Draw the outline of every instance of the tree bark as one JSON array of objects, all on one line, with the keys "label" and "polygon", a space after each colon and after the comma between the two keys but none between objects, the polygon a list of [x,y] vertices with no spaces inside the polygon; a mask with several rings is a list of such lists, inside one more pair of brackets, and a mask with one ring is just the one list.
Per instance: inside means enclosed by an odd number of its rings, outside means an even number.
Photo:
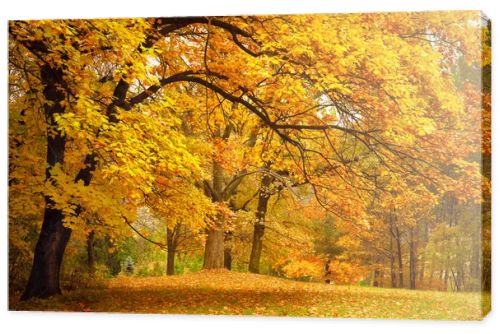
[{"label": "tree bark", "polygon": [[[204,260],[203,269],[220,269],[224,268],[224,217],[219,215],[218,221],[214,225],[208,229],[205,247]],[[222,167],[218,162],[214,161],[213,164],[212,189],[212,200],[215,202],[224,202],[223,194],[224,184]]]},{"label": "tree bark", "polygon": [[231,244],[232,238],[232,234],[234,234],[230,231],[226,231],[228,232],[225,232],[224,243],[224,266],[227,270],[231,270],[232,268],[232,242]]},{"label": "tree bark", "polygon": [[410,228],[409,235],[410,240],[409,241],[409,285],[410,289],[416,289],[417,264],[416,261],[417,261],[416,256],[416,246],[415,233],[414,228]]},{"label": "tree bark", "polygon": [[[62,220],[63,218],[61,210],[48,208],[46,207],[40,235],[36,245],[33,264],[29,280],[21,299],[26,300],[33,297],[42,298],[46,298],[54,295],[61,294],[60,285],[60,271],[64,252],[71,235],[71,230],[63,226]],[[51,205],[53,202],[46,198],[47,205]]]},{"label": "tree bark", "polygon": [[219,228],[216,229],[212,228],[207,231],[207,238],[205,246],[204,260],[203,269],[219,269],[224,268],[224,231]]},{"label": "tree bark", "polygon": [[[64,252],[71,235],[71,230],[63,226],[63,215],[61,210],[54,207],[55,203],[50,197],[45,196],[45,208],[41,231],[35,248],[33,264],[28,283],[21,297],[22,301],[33,297],[44,298],[61,293],[59,278]],[[44,110],[47,121],[47,126],[51,133],[47,138],[47,151],[46,158],[47,162],[46,173],[46,179],[50,180],[51,169],[57,164],[63,165],[66,139],[56,127],[55,116],[64,112],[64,107],[60,104],[66,97],[62,68],[54,69],[48,65],[41,67],[41,79],[45,86],[43,92],[45,98],[48,102],[44,106]]]},{"label": "tree bark", "polygon": [[371,284],[375,287],[379,287],[379,278],[380,274],[379,270],[374,270],[373,277],[373,284]]},{"label": "tree bark", "polygon": [[324,271],[325,283],[327,284],[331,284],[331,273],[332,275],[331,266],[331,259],[332,258],[328,257],[325,262]]},{"label": "tree bark", "polygon": [[395,268],[395,257],[393,251],[393,237],[391,233],[390,238],[390,266],[391,284],[391,288],[397,288],[397,282]]},{"label": "tree bark", "polygon": [[403,288],[404,286],[403,265],[402,255],[401,242],[401,237],[399,228],[396,225],[395,229],[396,239],[396,243],[398,262],[398,266],[399,274],[398,272],[399,278],[399,288]]},{"label": "tree bark", "polygon": [[263,244],[262,239],[264,235],[265,228],[265,224],[254,224],[252,247],[249,263],[249,272],[254,273],[260,273],[260,261]]},{"label": "tree bark", "polygon": [[428,288],[431,289],[432,289],[434,275],[435,269],[435,255],[433,254],[430,261],[428,272],[429,272],[428,281]]},{"label": "tree bark", "polygon": [[455,273],[452,268],[451,270],[450,268],[452,279],[452,291],[457,292],[461,291],[460,290],[460,284],[459,284],[457,276],[459,275],[459,273]]},{"label": "tree bark", "polygon": [[420,233],[417,233],[417,238],[418,242],[416,246],[418,255],[418,247],[422,247],[424,250],[419,258],[417,255],[417,261],[420,267],[418,271],[418,283],[422,289],[424,283],[427,265],[426,263],[427,259],[425,248],[429,241],[429,232],[430,234],[429,225],[429,221],[426,220]]},{"label": "tree bark", "polygon": [[177,236],[176,235],[178,231],[178,226],[180,225],[176,225],[173,229],[167,227],[167,256],[166,275],[170,276],[175,274],[175,256],[177,243],[176,240]]},{"label": "tree bark", "polygon": [[232,268],[232,250],[229,248],[225,248],[224,251],[224,268],[228,270],[231,270]]},{"label": "tree bark", "polygon": [[447,291],[448,289],[448,280],[449,274],[448,269],[445,269],[444,275],[443,278],[443,287],[444,291]]},{"label": "tree bark", "polygon": [[267,211],[268,202],[270,198],[271,193],[269,188],[274,179],[271,175],[265,174],[261,180],[261,185],[260,185],[258,202],[256,214],[256,220],[254,225],[254,229],[251,253],[249,263],[249,271],[253,273],[260,273],[260,260],[263,246],[262,239],[264,235],[265,229],[265,218]]},{"label": "tree bark", "polygon": [[422,286],[424,284],[426,268],[426,259],[425,252],[424,252],[421,257],[420,261],[417,262],[420,262],[419,278],[418,281],[420,286]]},{"label": "tree bark", "polygon": [[92,231],[88,234],[87,239],[87,262],[88,270],[91,274],[95,272],[95,264],[94,243],[95,233],[96,232]]},{"label": "tree bark", "polygon": [[175,271],[175,251],[171,251],[169,250],[167,254],[167,264],[166,273],[169,277],[170,276],[174,275]]}]

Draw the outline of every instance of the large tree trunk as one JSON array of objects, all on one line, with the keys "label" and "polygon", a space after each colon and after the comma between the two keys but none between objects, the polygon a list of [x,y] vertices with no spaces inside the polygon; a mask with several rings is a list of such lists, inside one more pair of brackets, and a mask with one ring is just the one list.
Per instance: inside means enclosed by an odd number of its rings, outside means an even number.
[{"label": "large tree trunk", "polygon": [[[204,260],[203,269],[220,269],[224,268],[224,240],[225,236],[224,229],[224,218],[220,214],[218,220],[214,225],[208,229],[205,247]],[[212,198],[214,202],[223,202],[225,198],[223,197],[224,183],[222,166],[218,162],[214,161],[213,164],[212,189]]]},{"label": "large tree trunk", "polygon": [[[71,230],[63,226],[62,220],[63,216],[61,210],[46,208],[44,218],[40,235],[36,245],[33,264],[29,280],[21,299],[26,300],[33,297],[46,298],[57,294],[61,294],[60,285],[60,270],[65,249],[70,238]],[[45,199],[49,206],[52,200]]]},{"label": "large tree trunk", "polygon": [[[63,215],[61,210],[54,207],[54,201],[46,195],[44,216],[41,231],[35,249],[33,265],[27,285],[21,299],[26,300],[33,297],[45,298],[61,293],[59,282],[61,264],[66,246],[71,234],[71,230],[63,226]],[[46,180],[50,179],[51,169],[57,164],[63,165],[66,139],[56,128],[55,115],[64,113],[64,109],[61,103],[65,98],[65,85],[62,69],[54,69],[46,65],[41,68],[41,79],[45,86],[43,93],[47,103],[43,106],[47,122],[47,126],[52,132],[47,138],[47,155]]]},{"label": "large tree trunk", "polygon": [[167,257],[167,262],[166,273],[169,277],[170,276],[174,275],[175,271],[175,251],[173,250],[168,250]]},{"label": "large tree trunk", "polygon": [[265,227],[264,223],[260,224],[256,223],[254,226],[253,236],[252,247],[249,263],[249,272],[256,273],[260,273],[260,261],[262,250],[263,244],[262,239],[264,235]]},{"label": "large tree trunk", "polygon": [[261,180],[261,185],[260,185],[258,202],[256,214],[256,221],[254,225],[254,229],[252,247],[249,263],[249,271],[253,273],[260,273],[260,261],[263,243],[262,244],[262,239],[264,235],[265,229],[265,218],[267,211],[268,202],[270,198],[270,191],[269,187],[274,179],[271,175],[265,174]]},{"label": "large tree trunk", "polygon": [[224,268],[224,230],[219,228],[215,229],[213,228],[208,230],[207,235],[205,247],[204,260],[203,269],[219,269]]}]

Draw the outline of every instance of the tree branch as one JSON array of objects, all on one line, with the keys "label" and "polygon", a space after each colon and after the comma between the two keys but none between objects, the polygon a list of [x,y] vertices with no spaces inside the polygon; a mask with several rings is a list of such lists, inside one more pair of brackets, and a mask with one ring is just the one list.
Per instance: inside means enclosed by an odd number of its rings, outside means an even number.
[{"label": "tree branch", "polygon": [[122,217],[126,224],[138,235],[145,240],[155,245],[156,245],[162,249],[166,250],[167,249],[167,245],[160,243],[149,238],[144,235],[137,229],[132,225],[126,217],[122,215]]}]

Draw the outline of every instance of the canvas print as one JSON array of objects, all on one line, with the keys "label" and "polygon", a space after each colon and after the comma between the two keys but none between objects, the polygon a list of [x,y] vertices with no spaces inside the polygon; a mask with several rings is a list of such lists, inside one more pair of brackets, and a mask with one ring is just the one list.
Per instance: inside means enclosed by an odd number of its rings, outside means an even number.
[{"label": "canvas print", "polygon": [[363,318],[481,320],[490,310],[490,147],[491,64],[489,20],[479,11],[418,12],[204,17],[178,17],[9,21],[9,310]]}]

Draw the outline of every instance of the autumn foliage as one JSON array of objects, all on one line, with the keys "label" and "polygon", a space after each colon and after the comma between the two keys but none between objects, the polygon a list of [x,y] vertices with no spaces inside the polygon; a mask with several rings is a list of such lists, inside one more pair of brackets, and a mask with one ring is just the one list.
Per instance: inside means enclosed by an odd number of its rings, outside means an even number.
[{"label": "autumn foliage", "polygon": [[[65,288],[78,289],[82,282],[123,275],[125,259],[133,259],[134,267],[129,276],[153,276],[223,268],[284,277],[296,280],[399,288],[477,291],[488,285],[486,267],[489,243],[480,236],[488,235],[490,128],[490,58],[488,21],[475,11],[454,12],[328,15],[313,15],[14,21],[9,22],[9,258],[11,291],[23,290],[22,300],[60,294]],[[118,284],[134,284],[135,278],[122,278]]]}]

